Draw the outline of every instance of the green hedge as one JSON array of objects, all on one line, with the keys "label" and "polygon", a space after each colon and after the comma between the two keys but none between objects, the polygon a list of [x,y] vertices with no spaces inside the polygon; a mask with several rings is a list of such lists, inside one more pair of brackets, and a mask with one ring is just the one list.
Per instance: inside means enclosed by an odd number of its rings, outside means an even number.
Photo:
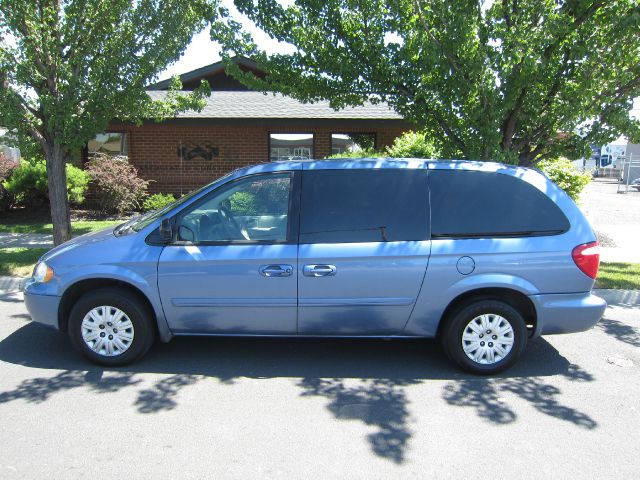
[{"label": "green hedge", "polygon": [[591,172],[583,172],[577,169],[571,161],[565,158],[544,160],[538,162],[536,166],[550,179],[566,192],[574,201],[578,200],[580,194],[592,178]]},{"label": "green hedge", "polygon": [[149,196],[144,200],[143,205],[143,211],[149,211],[161,209],[168,205],[172,203],[176,200],[174,196],[170,194],[154,194]]},{"label": "green hedge", "polygon": [[[20,205],[30,207],[49,205],[48,184],[46,162],[42,160],[22,160],[7,179],[2,182],[3,186],[13,199],[14,205]],[[85,171],[67,163],[66,168],[68,198],[71,204],[81,204],[84,200],[89,181],[89,176]]]}]

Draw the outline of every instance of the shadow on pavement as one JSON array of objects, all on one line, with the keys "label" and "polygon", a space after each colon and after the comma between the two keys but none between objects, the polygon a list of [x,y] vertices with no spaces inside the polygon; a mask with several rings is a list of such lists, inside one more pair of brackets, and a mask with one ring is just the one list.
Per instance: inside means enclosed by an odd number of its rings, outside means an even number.
[{"label": "shadow on pavement", "polygon": [[[424,340],[383,341],[379,340],[236,338],[176,338],[171,343],[156,345],[142,361],[124,368],[103,368],[92,365],[73,350],[65,335],[31,322],[0,341],[0,360],[33,368],[63,370],[55,376],[25,380],[14,389],[0,392],[0,404],[17,400],[35,403],[43,402],[60,391],[83,387],[99,393],[107,393],[126,388],[139,388],[134,405],[138,412],[147,414],[170,410],[177,406],[179,393],[183,388],[211,378],[231,387],[238,378],[266,379],[273,378],[293,378],[301,391],[300,396],[318,396],[328,399],[327,409],[338,419],[359,420],[378,429],[367,437],[373,454],[401,464],[410,438],[408,401],[405,388],[431,380],[446,380],[443,397],[450,405],[475,408],[479,416],[495,424],[509,423],[516,420],[516,413],[501,401],[499,394],[503,391],[515,393],[543,413],[586,428],[594,428],[597,423],[586,415],[560,403],[561,393],[558,388],[543,381],[544,377],[561,375],[576,381],[593,381],[592,375],[571,364],[543,338],[532,341],[520,362],[502,375],[488,378],[471,376],[460,372],[445,359],[436,342]],[[143,372],[169,375],[149,386],[141,386]]]},{"label": "shadow on pavement", "polygon": [[607,334],[612,336],[620,341],[636,347],[640,347],[640,329],[631,326],[621,322],[604,317],[595,325]]}]

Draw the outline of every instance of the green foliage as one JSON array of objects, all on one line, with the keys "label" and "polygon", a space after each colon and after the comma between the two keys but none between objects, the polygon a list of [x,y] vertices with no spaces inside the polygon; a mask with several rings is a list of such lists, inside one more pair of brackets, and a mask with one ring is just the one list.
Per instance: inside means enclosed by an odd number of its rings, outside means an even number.
[{"label": "green foliage", "polygon": [[0,152],[0,212],[4,212],[10,207],[13,202],[13,195],[8,192],[4,187],[3,182],[8,179],[13,171],[17,167],[16,163],[12,161],[9,157]]},{"label": "green foliage", "polygon": [[239,191],[241,192],[236,192],[229,197],[230,205],[231,203],[231,210],[234,215],[258,215],[258,207],[255,194],[245,191]]},{"label": "green foliage", "polygon": [[141,209],[146,194],[149,182],[139,177],[136,169],[128,161],[126,157],[113,157],[103,154],[97,154],[86,165],[89,176],[98,201],[99,208],[104,212],[122,214],[127,211]]},{"label": "green foliage", "polygon": [[[144,86],[155,78],[168,64],[178,59],[193,35],[204,27],[208,18],[215,17],[217,1],[199,0],[142,0],[135,2],[128,0],[68,0],[61,2],[2,0],[0,4],[0,31],[9,32],[15,42],[0,41],[0,78],[7,81],[0,89],[0,109],[3,113],[3,126],[19,132],[25,132],[44,146],[54,139],[67,152],[81,148],[98,133],[102,133],[113,119],[137,121],[146,118],[162,118],[184,109],[202,107],[202,97],[207,94],[207,86],[193,94],[177,94],[181,87],[177,77],[172,83],[172,92],[163,98],[150,99]],[[23,92],[27,87],[37,95],[28,95]]]},{"label": "green foliage", "polygon": [[[9,194],[13,196],[15,204],[30,207],[46,206],[49,202],[48,191],[48,181],[45,160],[28,161],[23,159],[18,166],[13,170],[9,178],[2,182],[3,186]],[[67,163],[66,169],[67,197],[72,204],[79,204],[83,203],[89,180],[88,174],[79,168]]]},{"label": "green foliage", "polygon": [[250,190],[235,192],[228,198],[233,215],[245,215],[249,216],[264,215],[277,215],[286,213],[288,209],[288,203],[290,183],[288,179],[283,179],[266,182],[256,182]]},{"label": "green foliage", "polygon": [[640,121],[628,117],[634,98],[640,95],[640,7],[637,0],[532,0],[481,2],[462,0],[369,1],[337,0],[299,0],[286,7],[276,0],[235,0],[236,7],[273,38],[297,47],[293,53],[267,55],[236,22],[215,21],[211,36],[221,39],[227,56],[241,54],[254,57],[269,74],[263,80],[229,62],[229,71],[244,83],[258,89],[279,91],[304,101],[329,100],[334,108],[384,100],[415,125],[445,158],[488,159],[529,166],[544,158],[578,158],[585,153],[589,143],[604,144],[623,133],[632,138],[640,138]]},{"label": "green foliage", "polygon": [[376,151],[372,149],[363,149],[361,150],[350,151],[346,151],[336,154],[332,155],[326,158],[332,159],[347,158],[372,158],[385,157],[384,153]]},{"label": "green foliage", "polygon": [[439,153],[425,132],[414,132],[410,131],[405,133],[400,137],[396,138],[391,146],[387,148],[387,152],[391,157],[400,158],[424,158],[428,159],[438,157]]},{"label": "green foliage", "polygon": [[537,167],[550,179],[560,187],[575,201],[577,201],[581,192],[591,180],[592,176],[590,172],[583,172],[579,170],[567,158],[560,158],[539,161]]},{"label": "green foliage", "polygon": [[145,212],[147,211],[158,210],[167,206],[172,203],[176,200],[174,196],[170,194],[154,194],[147,197],[143,202],[142,208]]},{"label": "green foliage", "polygon": [[208,21],[217,16],[219,0],[68,0],[60,1],[30,0],[0,0],[0,109],[3,127],[8,127],[22,143],[37,145],[38,153],[45,156],[51,172],[51,210],[54,226],[54,240],[57,244],[71,237],[68,204],[64,196],[64,164],[96,134],[103,133],[113,119],[139,123],[148,118],[159,120],[185,109],[202,109],[208,90],[207,83],[192,93],[180,93],[180,81],[173,80],[170,91],[151,98],[146,88],[171,63],[178,60],[194,34],[203,29]]}]

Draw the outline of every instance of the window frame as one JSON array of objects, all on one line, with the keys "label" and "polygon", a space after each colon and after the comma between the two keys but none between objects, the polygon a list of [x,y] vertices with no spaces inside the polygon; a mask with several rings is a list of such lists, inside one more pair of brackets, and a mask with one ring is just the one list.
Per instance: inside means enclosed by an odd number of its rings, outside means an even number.
[{"label": "window frame", "polygon": [[130,136],[128,131],[123,130],[121,131],[115,130],[113,131],[106,131],[96,135],[95,135],[93,139],[94,141],[97,135],[112,135],[116,134],[121,135],[120,144],[120,152],[114,154],[109,152],[93,151],[89,150],[89,140],[86,144],[87,154],[88,159],[91,159],[94,155],[102,153],[103,154],[112,157],[124,156],[129,157],[129,146]]},{"label": "window frame", "polygon": [[[171,223],[173,227],[173,237],[171,243],[165,246],[218,246],[241,245],[280,245],[297,244],[299,225],[300,184],[301,180],[300,172],[293,170],[283,170],[281,171],[266,172],[247,175],[234,179],[219,186],[206,194],[195,202],[190,204],[171,216]],[[279,176],[289,174],[290,180],[287,227],[287,232],[285,240],[278,241],[268,240],[216,240],[196,241],[178,240],[179,225],[185,216],[209,201],[214,197],[233,187],[237,183],[253,178]]]},{"label": "window frame", "polygon": [[[374,141],[373,150],[378,150],[379,143],[378,138],[378,132],[375,131],[357,132],[333,131],[332,130],[330,134],[331,144],[331,151],[332,151],[331,155],[334,155],[333,150],[333,135],[371,135]],[[342,151],[338,153],[343,153]]]},{"label": "window frame", "polygon": [[[271,153],[272,149],[272,135],[311,135],[311,145],[310,160],[316,158],[315,154],[316,150],[316,135],[315,131],[305,132],[298,131],[294,132],[272,131],[268,131],[267,134],[267,154],[268,162],[271,163],[281,161],[282,160],[277,160],[273,160]],[[273,147],[274,148],[285,148],[283,147]],[[282,161],[291,161],[289,160],[283,160]],[[292,160],[295,161],[301,161],[299,160]]]}]

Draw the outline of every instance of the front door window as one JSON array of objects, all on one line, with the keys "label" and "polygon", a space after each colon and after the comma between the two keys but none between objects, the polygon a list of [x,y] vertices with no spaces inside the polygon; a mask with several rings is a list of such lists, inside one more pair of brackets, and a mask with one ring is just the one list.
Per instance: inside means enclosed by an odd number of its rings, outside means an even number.
[{"label": "front door window", "polygon": [[282,242],[287,241],[289,200],[291,187],[291,173],[250,176],[235,182],[210,196],[183,215],[179,224],[178,240],[196,243],[245,241]]}]

